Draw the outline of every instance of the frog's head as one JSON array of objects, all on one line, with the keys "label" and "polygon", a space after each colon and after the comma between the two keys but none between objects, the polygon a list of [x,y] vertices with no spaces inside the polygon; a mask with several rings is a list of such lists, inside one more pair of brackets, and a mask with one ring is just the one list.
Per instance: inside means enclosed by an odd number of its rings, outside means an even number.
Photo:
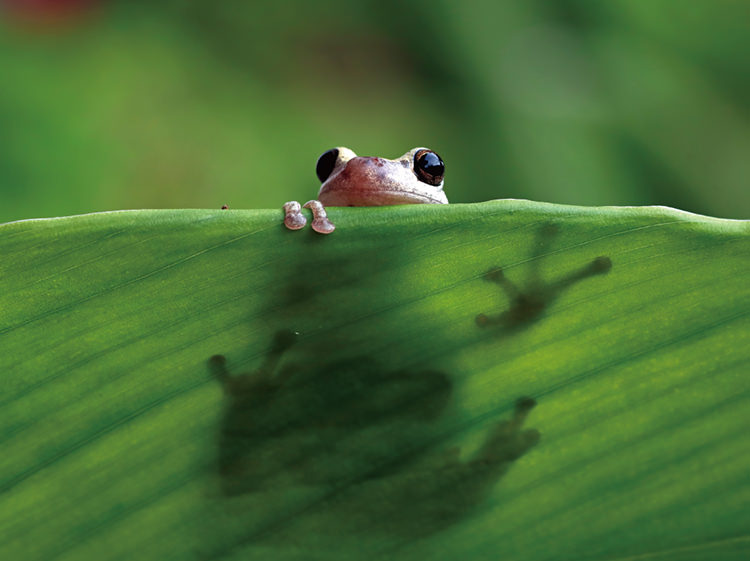
[{"label": "frog's head", "polygon": [[326,206],[372,206],[428,203],[445,205],[448,201],[443,191],[444,163],[438,154],[428,148],[418,147],[393,160],[376,157],[359,157],[351,150],[344,147],[336,147],[321,155],[317,162],[316,173],[322,184],[317,198]]}]

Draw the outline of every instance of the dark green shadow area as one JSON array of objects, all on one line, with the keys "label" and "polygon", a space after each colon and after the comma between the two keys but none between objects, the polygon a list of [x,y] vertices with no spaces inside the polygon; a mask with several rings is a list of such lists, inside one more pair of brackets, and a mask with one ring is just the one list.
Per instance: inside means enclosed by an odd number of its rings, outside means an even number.
[{"label": "dark green shadow area", "polygon": [[[508,308],[495,316],[477,315],[476,326],[467,322],[458,330],[442,331],[435,325],[393,321],[374,310],[350,308],[351,299],[339,297],[343,290],[367,291],[388,284],[378,277],[406,278],[417,257],[403,247],[361,251],[331,259],[316,254],[325,241],[312,234],[269,296],[266,318],[278,330],[269,336],[268,351],[249,372],[233,372],[222,354],[209,359],[210,374],[223,387],[223,411],[216,443],[217,506],[232,522],[219,524],[226,531],[223,543],[201,553],[202,558],[215,558],[280,542],[335,550],[343,535],[360,537],[365,541],[376,538],[384,552],[470,519],[515,462],[539,442],[540,432],[523,426],[536,401],[530,397],[507,396],[514,410],[495,413],[477,449],[467,454],[449,442],[468,428],[456,414],[454,384],[466,374],[450,370],[452,349],[486,329],[479,337],[512,338],[516,330],[544,320],[545,309],[567,288],[586,277],[610,271],[611,260],[600,256],[586,266],[546,284],[540,277],[539,267],[559,228],[543,223],[530,250],[528,283],[519,289],[496,267],[485,277],[498,283],[509,297]],[[325,335],[307,334],[304,326],[331,318],[340,323],[355,322],[364,315],[370,317],[365,338],[358,332],[319,324]],[[410,356],[414,337],[428,340],[433,353],[416,364]],[[376,353],[371,345],[379,335],[389,341],[388,353]],[[289,496],[305,496],[289,504]]]}]

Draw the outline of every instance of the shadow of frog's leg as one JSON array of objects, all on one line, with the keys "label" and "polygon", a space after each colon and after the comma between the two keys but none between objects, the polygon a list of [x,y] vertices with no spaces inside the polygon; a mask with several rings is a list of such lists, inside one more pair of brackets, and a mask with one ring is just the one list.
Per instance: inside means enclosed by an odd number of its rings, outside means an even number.
[{"label": "shadow of frog's leg", "polygon": [[[226,358],[221,355],[214,355],[209,361],[210,373],[221,383],[224,394],[224,403],[222,419],[218,436],[218,451],[217,466],[222,491],[227,497],[257,491],[284,470],[290,454],[285,447],[288,432],[285,422],[284,396],[290,393],[288,380],[295,371],[293,367],[279,369],[279,364],[285,352],[294,344],[296,334],[288,329],[276,333],[266,354],[258,368],[250,373],[232,375],[226,365]],[[291,457],[295,457],[295,448],[292,448]]]},{"label": "shadow of frog's leg", "polygon": [[289,330],[281,330],[276,332],[273,339],[268,353],[256,372],[256,376],[265,380],[272,378],[277,369],[279,361],[285,352],[294,345],[297,336],[296,332]]},{"label": "shadow of frog's leg", "polygon": [[479,314],[476,317],[477,326],[484,327],[491,325],[506,324],[511,323],[511,315],[519,306],[523,306],[528,297],[525,293],[521,291],[518,287],[505,276],[501,268],[497,267],[490,270],[484,275],[484,279],[499,285],[507,297],[509,304],[509,310],[500,313],[495,315]]},{"label": "shadow of frog's leg", "polygon": [[538,230],[535,241],[532,246],[526,283],[528,289],[534,289],[542,284],[541,265],[544,257],[549,254],[552,241],[557,237],[560,229],[558,225],[549,223],[543,226]]},{"label": "shadow of frog's leg", "polygon": [[284,353],[294,344],[297,334],[289,330],[280,330],[274,336],[270,348],[263,361],[256,371],[248,375],[231,376],[226,364],[226,358],[222,355],[214,355],[209,360],[209,369],[213,377],[219,381],[227,394],[245,393],[254,388],[264,387],[268,389],[282,384],[290,376],[290,371],[283,372],[278,377],[274,378],[279,362]]},{"label": "shadow of frog's leg", "polygon": [[492,282],[500,286],[503,290],[511,303],[519,298],[522,295],[517,286],[508,279],[505,276],[501,268],[497,267],[490,270],[484,275],[485,280]]},{"label": "shadow of frog's leg", "polygon": [[218,380],[225,387],[231,378],[230,374],[226,366],[226,357],[222,355],[214,355],[209,360],[208,366],[212,376]]},{"label": "shadow of frog's leg", "polygon": [[505,471],[511,462],[516,460],[532,447],[538,443],[541,434],[535,429],[521,430],[524,422],[532,408],[537,404],[534,400],[524,396],[516,402],[514,415],[511,420],[498,422],[488,435],[485,442],[478,452],[476,461],[487,466],[495,466],[501,473]]},{"label": "shadow of frog's leg", "polygon": [[[451,448],[436,457],[437,463],[432,465],[430,469],[403,469],[384,481],[388,484],[387,490],[395,495],[383,508],[383,512],[377,518],[384,521],[394,533],[414,536],[427,535],[447,527],[469,516],[473,509],[490,495],[495,485],[508,471],[515,461],[536,444],[541,437],[536,429],[522,429],[526,417],[535,404],[532,398],[522,398],[517,401],[513,418],[495,423],[489,430],[484,442],[468,462],[461,462],[458,448]],[[375,501],[367,501],[372,505]]]},{"label": "shadow of frog's leg", "polygon": [[538,276],[538,259],[533,260],[534,265],[532,277],[524,288],[520,288],[506,278],[501,268],[493,268],[484,275],[484,279],[499,285],[509,300],[509,305],[508,309],[496,315],[478,314],[475,321],[479,327],[485,327],[493,325],[501,325],[508,328],[520,327],[540,318],[548,306],[566,289],[572,285],[588,277],[607,273],[612,268],[612,263],[609,257],[600,256],[585,266],[568,274],[557,280],[545,284]]},{"label": "shadow of frog's leg", "polygon": [[611,269],[612,265],[611,259],[606,256],[601,256],[596,258],[589,264],[581,268],[566,275],[560,279],[550,284],[548,291],[554,296],[558,294],[563,290],[579,281],[594,275],[605,274]]}]

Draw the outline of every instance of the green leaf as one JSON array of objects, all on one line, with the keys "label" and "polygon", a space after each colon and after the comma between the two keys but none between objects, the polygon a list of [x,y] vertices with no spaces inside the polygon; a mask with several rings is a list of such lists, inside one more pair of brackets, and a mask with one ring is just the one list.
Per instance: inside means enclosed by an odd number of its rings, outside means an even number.
[{"label": "green leaf", "polygon": [[329,236],[284,230],[280,211],[125,211],[0,225],[0,439],[0,560],[318,559],[486,560],[745,559],[750,549],[750,450],[747,433],[750,404],[750,223],[701,217],[665,208],[578,208],[518,201],[330,210],[338,231]]}]

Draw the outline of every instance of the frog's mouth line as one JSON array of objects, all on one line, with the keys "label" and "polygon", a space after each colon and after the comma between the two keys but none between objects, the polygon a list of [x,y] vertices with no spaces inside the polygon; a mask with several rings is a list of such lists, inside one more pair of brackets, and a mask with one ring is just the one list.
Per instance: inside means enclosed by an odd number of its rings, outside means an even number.
[{"label": "frog's mouth line", "polygon": [[[377,199],[383,198],[398,199],[392,203],[384,205],[361,205],[364,206],[393,206],[403,204],[445,204],[441,200],[419,193],[408,192],[409,199],[406,197],[403,191],[375,189],[358,189],[357,193]],[[329,189],[326,193],[335,194],[346,192],[346,189]],[[419,198],[419,202],[414,201],[415,198]],[[325,205],[328,206],[337,206],[335,205]],[[346,206],[353,206],[351,205],[343,205]]]},{"label": "frog's mouth line", "polygon": [[[440,204],[440,200],[421,194],[411,193],[408,195],[414,198],[419,198],[427,204]],[[397,191],[384,191],[376,191],[373,193],[381,193],[385,194],[389,196],[394,196],[398,198],[404,196],[403,192]],[[407,201],[403,204],[414,204],[414,201]]]}]

